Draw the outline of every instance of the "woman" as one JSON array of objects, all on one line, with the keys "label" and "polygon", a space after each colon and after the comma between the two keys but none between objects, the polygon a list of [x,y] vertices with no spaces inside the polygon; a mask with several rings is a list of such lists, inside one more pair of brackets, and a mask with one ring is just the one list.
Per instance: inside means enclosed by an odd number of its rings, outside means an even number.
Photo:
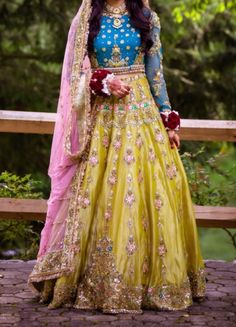
[{"label": "woman", "polygon": [[183,309],[191,305],[193,300],[203,300],[205,292],[205,269],[200,250],[192,202],[184,169],[178,151],[179,145],[179,114],[170,107],[163,74],[159,19],[156,13],[150,9],[146,0],[84,0],[71,25],[65,55],[57,118],[53,139],[49,169],[52,184],[48,207],[46,222],[41,234],[40,248],[35,266],[29,277],[29,284],[40,296],[42,303],[47,303],[49,309],[64,306],[86,309],[98,309],[110,313],[142,313],[142,308],[176,310]]}]

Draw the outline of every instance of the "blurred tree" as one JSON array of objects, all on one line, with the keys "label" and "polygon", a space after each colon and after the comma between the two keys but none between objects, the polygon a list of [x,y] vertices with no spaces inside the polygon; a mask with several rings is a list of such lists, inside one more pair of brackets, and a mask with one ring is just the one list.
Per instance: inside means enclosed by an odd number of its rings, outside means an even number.
[{"label": "blurred tree", "polygon": [[210,119],[236,119],[236,97],[235,93],[236,77],[236,5],[235,1],[215,0],[189,0],[175,1],[157,0],[152,2],[153,7],[159,14],[161,20],[162,30],[162,36],[165,52],[165,70],[169,93],[174,107],[179,109],[183,117],[189,118]]}]

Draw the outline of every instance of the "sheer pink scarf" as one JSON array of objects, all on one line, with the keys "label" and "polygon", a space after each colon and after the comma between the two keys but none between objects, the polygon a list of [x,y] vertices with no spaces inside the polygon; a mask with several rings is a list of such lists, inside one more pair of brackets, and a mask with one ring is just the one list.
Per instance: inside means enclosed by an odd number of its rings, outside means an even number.
[{"label": "sheer pink scarf", "polygon": [[[63,65],[61,80],[60,93],[57,110],[57,116],[53,136],[48,174],[51,179],[51,191],[50,196],[47,202],[48,206],[45,225],[41,233],[40,245],[38,254],[38,258],[52,251],[60,250],[55,247],[55,242],[51,236],[53,227],[58,217],[63,215],[66,219],[66,209],[62,202],[66,200],[68,188],[75,173],[79,159],[82,155],[87,141],[89,129],[89,116],[90,112],[89,93],[91,92],[86,92],[86,79],[88,82],[91,71],[90,66],[90,61],[86,53],[86,49],[88,33],[88,20],[91,10],[91,0],[84,0],[72,22],[68,36]],[[63,233],[59,231],[56,233],[63,241]],[[60,242],[57,240],[58,247]],[[59,227],[62,231],[62,226]]]}]

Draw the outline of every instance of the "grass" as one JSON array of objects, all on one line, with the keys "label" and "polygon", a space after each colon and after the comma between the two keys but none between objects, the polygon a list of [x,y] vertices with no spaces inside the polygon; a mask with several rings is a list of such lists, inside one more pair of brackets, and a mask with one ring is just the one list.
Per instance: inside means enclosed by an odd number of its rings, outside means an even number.
[{"label": "grass", "polygon": [[[218,228],[198,228],[200,244],[201,246],[203,258],[206,259],[220,260],[231,261],[236,260],[236,250],[233,245],[232,241],[229,236],[226,232],[225,230]],[[236,231],[235,229],[228,229],[230,230],[233,235]]]},{"label": "grass", "polygon": [[[210,178],[213,186],[219,189],[223,189],[228,190],[227,197],[228,202],[226,206],[236,206],[236,192],[235,187],[236,165],[236,151],[235,147],[231,144],[225,142],[222,145],[219,153],[221,156],[217,160],[217,166],[220,170],[224,172],[223,174],[216,171],[210,173]],[[225,230],[218,228],[198,228],[201,248],[204,259],[210,259],[231,261],[236,260],[236,250],[233,244],[231,239]],[[236,233],[236,229],[229,229],[233,235]]]}]

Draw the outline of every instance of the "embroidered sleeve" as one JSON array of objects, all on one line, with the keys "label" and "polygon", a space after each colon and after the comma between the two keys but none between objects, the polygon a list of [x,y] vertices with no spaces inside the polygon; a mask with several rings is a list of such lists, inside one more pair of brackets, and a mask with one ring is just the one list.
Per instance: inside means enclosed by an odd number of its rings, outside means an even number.
[{"label": "embroidered sleeve", "polygon": [[171,107],[166,87],[166,85],[163,73],[163,67],[162,62],[163,56],[162,51],[162,47],[160,39],[160,21],[158,16],[156,12],[152,11],[151,20],[151,35],[154,42],[153,46],[149,50],[149,51],[145,56],[145,69],[147,78],[149,82],[150,88],[155,101],[160,111],[161,112],[166,111],[170,111]]}]

